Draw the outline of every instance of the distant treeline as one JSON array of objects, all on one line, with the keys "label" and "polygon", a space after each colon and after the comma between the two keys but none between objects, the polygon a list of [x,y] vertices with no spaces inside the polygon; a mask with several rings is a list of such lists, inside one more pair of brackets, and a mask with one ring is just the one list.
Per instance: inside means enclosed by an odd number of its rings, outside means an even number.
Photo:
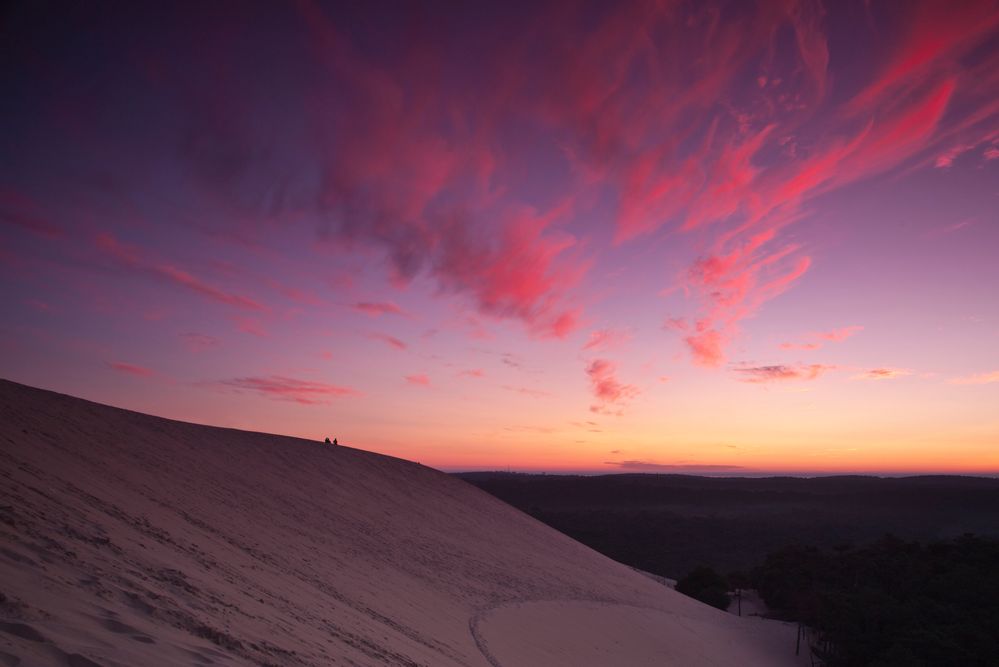
[{"label": "distant treeline", "polygon": [[708,566],[719,572],[749,571],[773,552],[790,545],[803,544],[827,549],[870,543],[888,533],[910,540],[948,539],[967,533],[999,537],[999,479],[947,476],[896,478],[849,476],[814,478],[713,478],[678,475],[632,474],[593,476],[498,473],[462,473],[458,476],[612,558],[646,571],[678,579],[700,566]]},{"label": "distant treeline", "polygon": [[824,550],[807,547],[788,547],[772,554],[749,577],[769,607],[787,619],[798,621],[818,631],[816,653],[828,667],[876,666],[897,667],[941,666],[982,667],[999,665],[999,541],[968,536],[923,544],[887,537],[865,547]]}]

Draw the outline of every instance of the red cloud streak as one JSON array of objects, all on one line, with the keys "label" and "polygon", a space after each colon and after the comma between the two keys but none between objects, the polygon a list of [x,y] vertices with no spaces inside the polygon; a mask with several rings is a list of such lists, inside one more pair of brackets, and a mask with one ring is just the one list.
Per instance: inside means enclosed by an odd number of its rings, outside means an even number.
[{"label": "red cloud streak", "polygon": [[406,315],[405,311],[395,304],[390,302],[356,302],[351,307],[355,310],[362,313],[373,316],[377,316],[389,314],[396,315]]},{"label": "red cloud streak", "polygon": [[791,350],[814,350],[822,347],[823,341],[840,342],[850,337],[863,330],[862,326],[855,325],[824,332],[815,332],[807,334],[805,342],[794,343],[790,342],[785,342],[780,345],[780,349]]},{"label": "red cloud streak", "polygon": [[124,362],[107,362],[107,365],[114,370],[124,373],[142,377],[151,377],[156,374],[154,371],[148,368],[137,365]]},{"label": "red cloud streak", "polygon": [[375,340],[380,340],[394,348],[400,350],[406,350],[408,346],[405,342],[393,336],[380,333],[372,333],[367,335],[368,337]]},{"label": "red cloud streak", "polygon": [[587,366],[586,373],[589,377],[593,393],[599,403],[590,407],[592,412],[606,412],[609,408],[626,402],[638,394],[638,389],[634,386],[625,384],[619,381],[616,376],[616,366],[611,362],[604,359],[596,359]]},{"label": "red cloud streak", "polygon": [[247,377],[221,381],[219,384],[240,390],[251,391],[271,399],[295,402],[304,405],[317,405],[329,403],[329,399],[350,396],[358,396],[362,393],[352,388],[280,376],[268,376],[266,377]]},{"label": "red cloud streak", "polygon": [[617,346],[629,340],[631,336],[628,332],[610,329],[604,329],[591,332],[589,337],[583,348],[584,351],[597,351]]},{"label": "red cloud streak", "polygon": [[183,270],[169,264],[148,261],[144,259],[136,248],[123,244],[110,234],[102,232],[96,239],[97,248],[117,261],[121,266],[140,273],[154,277],[185,288],[211,300],[242,309],[253,310],[264,310],[263,306],[252,299],[220,289],[206,283]]}]

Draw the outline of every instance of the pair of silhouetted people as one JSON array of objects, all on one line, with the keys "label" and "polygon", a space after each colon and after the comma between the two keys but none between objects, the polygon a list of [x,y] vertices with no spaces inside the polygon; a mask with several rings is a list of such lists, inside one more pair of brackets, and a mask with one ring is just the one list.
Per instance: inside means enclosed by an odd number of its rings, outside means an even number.
[{"label": "pair of silhouetted people", "polygon": [[325,444],[334,446],[338,445],[337,439],[335,438],[331,441],[327,436],[325,439]]}]

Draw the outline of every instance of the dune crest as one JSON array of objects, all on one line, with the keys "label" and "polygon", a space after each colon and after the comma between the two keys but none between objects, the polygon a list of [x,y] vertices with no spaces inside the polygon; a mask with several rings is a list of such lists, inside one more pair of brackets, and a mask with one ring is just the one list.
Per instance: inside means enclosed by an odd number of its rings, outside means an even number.
[{"label": "dune crest", "polygon": [[524,665],[795,665],[793,627],[757,619],[741,619],[704,606],[594,552],[460,480],[415,463],[341,446],[335,448],[300,439],[183,423],[114,408],[0,380],[0,434],[3,480],[0,486],[0,665],[401,665],[510,667]]}]

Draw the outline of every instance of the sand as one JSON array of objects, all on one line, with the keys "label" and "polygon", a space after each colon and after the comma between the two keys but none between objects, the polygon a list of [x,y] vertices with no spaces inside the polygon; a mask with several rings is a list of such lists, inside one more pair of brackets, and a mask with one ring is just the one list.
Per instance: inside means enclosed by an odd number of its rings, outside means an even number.
[{"label": "sand", "polygon": [[762,665],[806,664],[794,656],[795,626],[754,618],[738,618],[692,600],[581,545],[460,480],[415,463],[342,446],[172,421],[0,381],[0,665],[425,665],[429,666]]}]

